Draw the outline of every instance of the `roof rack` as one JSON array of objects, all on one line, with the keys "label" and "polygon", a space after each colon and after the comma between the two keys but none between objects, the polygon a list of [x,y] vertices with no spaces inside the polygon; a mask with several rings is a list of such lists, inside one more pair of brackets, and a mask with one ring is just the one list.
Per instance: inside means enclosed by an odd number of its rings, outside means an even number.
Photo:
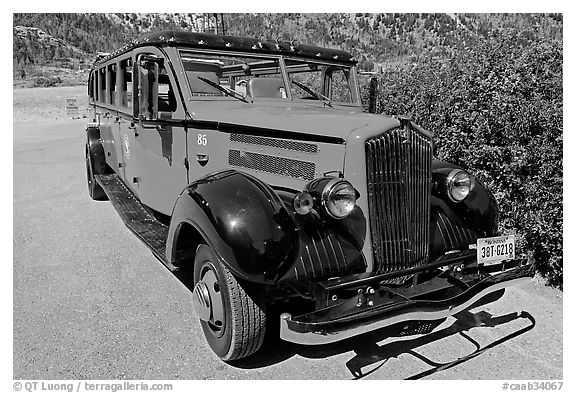
[{"label": "roof rack", "polygon": [[173,30],[149,33],[141,36],[137,39],[101,59],[97,59],[94,64],[106,61],[112,57],[126,52],[134,48],[147,45],[170,46],[179,46],[191,48],[212,49],[252,53],[271,53],[288,55],[349,63],[356,63],[356,59],[349,53],[341,50],[302,44],[295,39],[291,41],[281,41],[281,36],[274,40],[266,40],[235,36],[229,36]]}]

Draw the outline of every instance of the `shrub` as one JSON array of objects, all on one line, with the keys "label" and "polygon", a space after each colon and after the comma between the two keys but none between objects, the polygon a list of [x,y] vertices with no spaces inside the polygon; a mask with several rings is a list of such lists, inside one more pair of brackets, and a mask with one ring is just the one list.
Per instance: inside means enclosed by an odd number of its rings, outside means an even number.
[{"label": "shrub", "polygon": [[56,85],[57,84],[62,82],[61,78],[57,76],[39,76],[34,79],[34,82],[33,87],[52,87]]},{"label": "shrub", "polygon": [[379,111],[389,115],[408,114],[416,122],[434,133],[438,158],[463,166],[476,175],[496,196],[500,209],[500,229],[502,233],[516,233],[518,252],[534,257],[538,269],[548,280],[550,284],[562,287],[563,262],[562,257],[562,201],[563,183],[562,154],[563,112],[562,89],[562,43],[557,41],[535,39],[519,47],[517,33],[502,31],[500,35],[479,42],[472,48],[467,48],[450,58],[437,57],[429,53],[401,66],[386,70],[380,79]]}]

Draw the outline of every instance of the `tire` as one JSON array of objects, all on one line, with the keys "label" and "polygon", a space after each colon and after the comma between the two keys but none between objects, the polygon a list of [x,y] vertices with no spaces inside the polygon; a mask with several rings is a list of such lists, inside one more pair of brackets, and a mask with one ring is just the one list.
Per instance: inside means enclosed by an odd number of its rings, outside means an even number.
[{"label": "tire", "polygon": [[106,194],[100,185],[99,185],[94,176],[95,176],[92,156],[89,145],[86,145],[86,162],[87,182],[89,194],[92,199],[100,201],[107,200],[108,198]]},{"label": "tire", "polygon": [[210,311],[200,321],[206,339],[212,350],[224,361],[231,361],[247,357],[259,350],[262,345],[266,330],[266,315],[263,307],[259,306],[227,268],[217,257],[209,246],[203,244],[198,247],[195,258],[194,273],[194,281],[195,285],[194,296],[197,296],[198,283],[202,281],[210,290]]}]

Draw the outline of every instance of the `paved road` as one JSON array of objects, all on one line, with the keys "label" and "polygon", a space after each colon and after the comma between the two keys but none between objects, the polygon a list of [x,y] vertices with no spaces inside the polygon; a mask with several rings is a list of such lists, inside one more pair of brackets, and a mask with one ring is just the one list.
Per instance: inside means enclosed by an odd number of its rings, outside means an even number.
[{"label": "paved road", "polygon": [[[510,290],[500,301],[474,310],[458,319],[449,319],[429,335],[391,338],[380,332],[319,348],[309,348],[282,342],[271,337],[260,355],[250,360],[229,365],[220,361],[210,350],[204,340],[191,306],[190,290],[163,266],[125,227],[108,202],[94,202],[89,199],[85,183],[83,121],[71,121],[14,125],[14,362],[13,377],[19,379],[346,379],[358,377],[374,379],[402,379],[415,376],[438,379],[562,379],[562,294],[535,281]],[[478,346],[490,349],[444,371],[443,365],[475,352]]]}]

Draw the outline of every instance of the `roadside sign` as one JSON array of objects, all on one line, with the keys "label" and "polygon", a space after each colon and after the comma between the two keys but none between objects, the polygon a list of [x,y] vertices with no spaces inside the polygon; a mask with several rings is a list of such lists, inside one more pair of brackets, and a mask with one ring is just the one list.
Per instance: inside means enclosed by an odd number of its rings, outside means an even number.
[{"label": "roadside sign", "polygon": [[80,117],[79,113],[79,109],[77,105],[77,98],[74,97],[70,97],[66,99],[67,103],[66,104],[66,108],[67,116],[71,118],[78,118]]}]

